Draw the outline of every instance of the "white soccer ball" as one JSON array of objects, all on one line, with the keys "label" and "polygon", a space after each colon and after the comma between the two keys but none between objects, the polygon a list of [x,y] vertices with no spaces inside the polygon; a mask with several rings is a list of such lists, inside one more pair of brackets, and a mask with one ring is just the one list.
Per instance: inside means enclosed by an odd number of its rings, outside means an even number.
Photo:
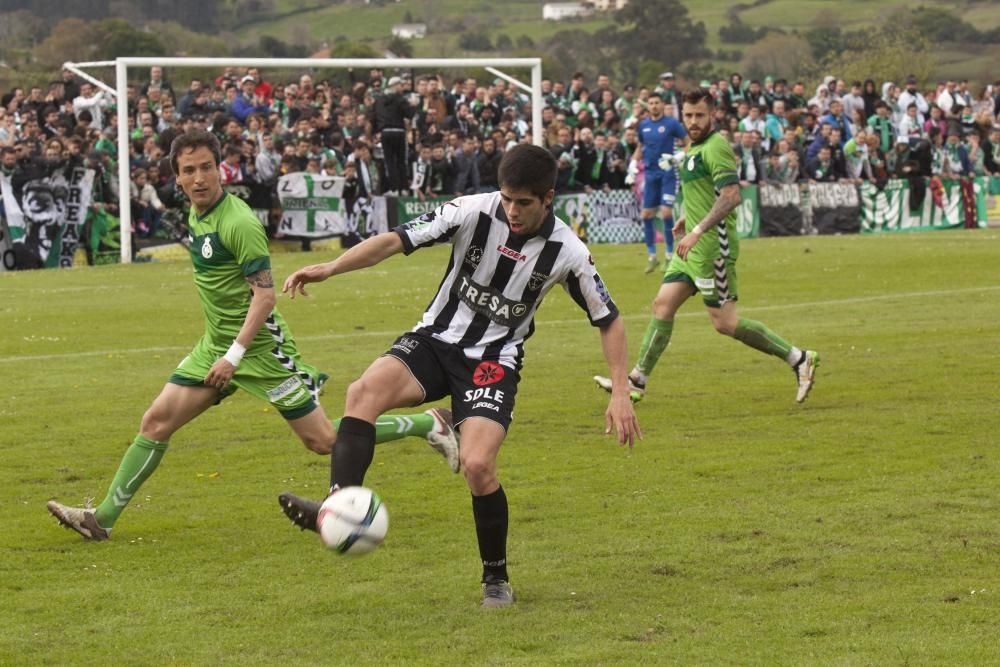
[{"label": "white soccer ball", "polygon": [[371,552],[384,540],[388,527],[388,513],[379,496],[370,489],[359,486],[340,488],[326,499],[321,506],[317,521],[320,537],[325,546],[340,554],[359,555]]}]

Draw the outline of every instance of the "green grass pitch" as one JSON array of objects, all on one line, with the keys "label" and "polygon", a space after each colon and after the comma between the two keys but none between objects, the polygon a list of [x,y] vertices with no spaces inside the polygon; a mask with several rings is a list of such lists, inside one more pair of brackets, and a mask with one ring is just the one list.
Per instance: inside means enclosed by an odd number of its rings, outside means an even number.
[{"label": "green grass pitch", "polygon": [[[605,369],[597,334],[567,296],[554,291],[540,312],[499,471],[512,505],[509,555],[518,604],[498,613],[479,610],[477,552],[468,490],[424,443],[413,438],[380,446],[366,481],[387,503],[392,523],[384,547],[361,559],[340,558],[288,524],[275,500],[282,489],[320,497],[328,481],[328,460],[308,453],[269,407],[239,393],[176,434],[161,466],[122,516],[109,543],[89,543],[58,527],[43,505],[101,497],[148,404],[202,330],[189,264],[182,262],[0,275],[0,489],[0,664],[127,664],[790,665],[976,665],[1000,663],[996,620],[1000,614],[1000,373],[1000,233],[986,230],[886,236],[763,239],[744,242],[739,266],[742,314],[823,355],[816,385],[806,404],[794,403],[794,376],[782,363],[714,333],[699,302],[681,309],[673,340],[637,410],[645,439],[631,452],[602,435],[606,397],[590,380]],[[311,299],[278,300],[305,357],[333,375],[322,403],[332,417],[342,409],[345,388],[397,335],[414,324],[437,286],[447,250],[431,249],[313,287]],[[645,249],[638,246],[594,246],[595,259],[626,320],[632,360],[636,353],[658,278],[644,275]],[[321,255],[275,255],[276,280]]]}]

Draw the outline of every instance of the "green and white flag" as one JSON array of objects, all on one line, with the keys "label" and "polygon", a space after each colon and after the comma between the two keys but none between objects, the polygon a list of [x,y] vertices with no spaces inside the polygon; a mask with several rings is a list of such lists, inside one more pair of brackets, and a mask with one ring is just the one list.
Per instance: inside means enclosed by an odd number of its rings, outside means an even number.
[{"label": "green and white flag", "polygon": [[283,212],[279,229],[285,235],[317,238],[344,235],[347,231],[347,218],[343,196],[345,178],[318,175],[301,172],[294,172],[282,176],[278,183],[278,192]]},{"label": "green and white flag", "polygon": [[[881,191],[868,181],[861,185],[861,233],[944,229],[962,227],[965,223],[965,212],[963,208],[963,197],[959,179],[941,179],[941,193],[936,197],[929,186],[918,208],[911,209],[909,181],[902,179],[891,179]],[[988,187],[985,179],[975,179],[976,207],[985,224],[985,191]]]}]

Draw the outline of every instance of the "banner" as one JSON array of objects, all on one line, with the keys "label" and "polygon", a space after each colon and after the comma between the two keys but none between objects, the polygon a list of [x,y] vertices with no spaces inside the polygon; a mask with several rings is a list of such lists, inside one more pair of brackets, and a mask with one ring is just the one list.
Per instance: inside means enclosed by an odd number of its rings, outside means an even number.
[{"label": "banner", "polygon": [[254,212],[263,225],[267,227],[269,221],[268,217],[273,205],[272,195],[273,187],[268,185],[248,181],[243,183],[229,184],[223,185],[223,189],[228,193],[236,196],[243,200]]},{"label": "banner", "polygon": [[90,202],[94,173],[80,164],[67,166],[50,172],[43,165],[32,165],[9,176],[0,174],[0,187],[9,235],[18,268],[72,267],[76,249],[80,242],[80,234]]},{"label": "banner", "polygon": [[[590,242],[601,243],[633,243],[643,241],[639,202],[632,190],[613,190],[609,192],[597,191],[589,193],[570,193],[557,195],[552,203],[555,216],[567,224],[582,238]],[[388,229],[405,223],[450,201],[453,197],[428,198],[424,201],[409,197],[389,198],[389,216],[387,224]]]},{"label": "banner", "polygon": [[[921,197],[919,192],[914,193],[908,180],[892,179],[880,190],[868,182],[861,184],[861,231],[865,233],[945,229],[967,226],[961,179],[947,179],[932,180]],[[986,198],[990,183],[984,178],[975,178],[973,184],[974,207],[977,219],[971,226],[985,227],[987,215]]]},{"label": "banner", "polygon": [[587,230],[589,219],[589,208],[586,193],[557,194],[552,204],[554,215],[568,225],[581,239],[588,240]]},{"label": "banner", "polygon": [[388,230],[387,197],[378,196],[371,199],[359,198],[352,203],[345,218],[346,235],[352,236],[362,239],[389,231]]},{"label": "banner", "polygon": [[16,266],[14,251],[6,221],[6,219],[2,214],[2,201],[0,201],[0,272],[14,270]]},{"label": "banner", "polygon": [[756,238],[760,233],[761,220],[759,206],[759,193],[757,184],[740,188],[741,201],[737,211],[737,230],[739,238]]},{"label": "banner", "polygon": [[390,229],[408,222],[426,213],[434,210],[443,204],[454,199],[450,197],[430,197],[422,201],[415,197],[404,197],[388,198],[387,205],[387,228]]},{"label": "banner", "polygon": [[992,176],[988,178],[988,187],[984,203],[986,218],[989,221],[1000,221],[1000,176]]},{"label": "banner", "polygon": [[587,217],[586,222],[586,238],[592,243],[639,243],[643,241],[643,226],[641,220],[641,207],[637,196],[630,190],[612,190],[607,192],[595,191],[586,196],[585,204]]},{"label": "banner", "polygon": [[319,238],[346,234],[347,229],[343,198],[345,178],[324,176],[300,172],[283,175],[278,181],[278,193],[283,211],[278,230],[288,236]]},{"label": "banner", "polygon": [[760,236],[764,237],[783,236],[794,236],[803,234],[804,218],[799,184],[763,184],[759,186],[759,202]]},{"label": "banner", "polygon": [[[740,238],[754,238],[759,235],[762,222],[758,204],[758,186],[752,185],[740,188],[740,205],[736,208],[737,220],[737,233]],[[682,189],[678,189],[673,214],[675,220],[684,215]]]},{"label": "banner", "polygon": [[811,210],[813,229],[820,234],[858,233],[860,229],[860,204],[857,186],[849,183],[809,183],[808,188],[808,203]]},{"label": "banner", "polygon": [[994,176],[988,177],[988,195],[1000,195],[1000,176]]}]

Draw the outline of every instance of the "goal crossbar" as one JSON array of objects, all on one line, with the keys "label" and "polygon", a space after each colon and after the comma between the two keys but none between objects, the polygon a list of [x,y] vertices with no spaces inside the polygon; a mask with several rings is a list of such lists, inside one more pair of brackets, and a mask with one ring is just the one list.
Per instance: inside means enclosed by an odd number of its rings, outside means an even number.
[{"label": "goal crossbar", "polygon": [[[83,67],[114,65],[116,77],[115,90],[119,101],[127,99],[128,67],[159,66],[207,67],[308,68],[396,68],[400,69],[433,68],[481,67],[523,89],[529,89],[525,84],[495,70],[496,67],[528,68],[531,72],[532,118],[532,142],[537,145],[543,145],[541,73],[541,58],[359,58],[347,59],[315,58],[216,58],[172,57],[119,57],[114,62],[66,63],[77,74]],[[121,241],[121,263],[131,263],[131,231],[128,117],[128,105],[118,102],[117,107],[118,172]]]}]

